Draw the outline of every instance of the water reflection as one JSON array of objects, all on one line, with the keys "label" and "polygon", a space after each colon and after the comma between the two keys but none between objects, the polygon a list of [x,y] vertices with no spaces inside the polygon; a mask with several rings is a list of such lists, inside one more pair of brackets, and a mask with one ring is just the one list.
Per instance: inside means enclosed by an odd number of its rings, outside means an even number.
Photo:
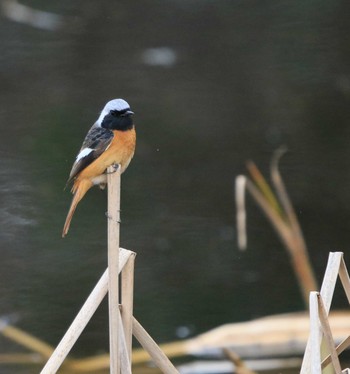
[{"label": "water reflection", "polygon": [[[322,275],[329,250],[346,250],[348,240],[349,170],[349,90],[348,3],[338,1],[315,3],[239,1],[183,1],[122,3],[64,2],[42,6],[43,10],[79,19],[79,28],[48,32],[4,18],[1,23],[0,90],[1,99],[0,118],[2,130],[1,185],[1,314],[18,313],[20,326],[55,345],[106,266],[106,193],[95,189],[79,207],[68,238],[61,241],[60,232],[71,197],[63,188],[73,159],[85,134],[104,102],[115,97],[125,97],[135,109],[138,140],[136,156],[123,179],[122,204],[122,246],[136,251],[135,315],[158,342],[176,339],[183,325],[194,335],[226,322],[245,320],[266,314],[297,310],[304,306],[287,257],[273,231],[253,204],[249,205],[249,250],[245,253],[238,252],[235,241],[233,194],[234,177],[243,170],[245,160],[251,158],[265,171],[272,152],[284,143],[291,151],[283,160],[281,168],[301,221],[317,273]],[[108,350],[106,304],[98,311],[72,353],[79,356]]]}]

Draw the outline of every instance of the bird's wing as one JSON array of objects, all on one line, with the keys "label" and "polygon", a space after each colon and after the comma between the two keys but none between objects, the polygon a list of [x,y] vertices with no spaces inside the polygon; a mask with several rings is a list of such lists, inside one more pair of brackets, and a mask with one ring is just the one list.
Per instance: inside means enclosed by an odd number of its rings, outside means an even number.
[{"label": "bird's wing", "polygon": [[85,138],[82,146],[80,150],[72,167],[67,184],[75,178],[79,173],[96,159],[107,149],[110,144],[112,140],[114,135],[112,131],[103,128],[95,124],[91,128],[87,134]]}]

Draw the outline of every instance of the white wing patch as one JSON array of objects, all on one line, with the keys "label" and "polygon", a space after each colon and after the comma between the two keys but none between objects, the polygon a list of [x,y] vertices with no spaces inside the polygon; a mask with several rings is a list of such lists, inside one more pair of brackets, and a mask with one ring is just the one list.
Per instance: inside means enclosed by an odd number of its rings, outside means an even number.
[{"label": "white wing patch", "polygon": [[76,162],[77,162],[83,158],[87,156],[93,151],[95,150],[91,148],[86,147],[88,148],[85,148],[78,154],[76,158]]}]

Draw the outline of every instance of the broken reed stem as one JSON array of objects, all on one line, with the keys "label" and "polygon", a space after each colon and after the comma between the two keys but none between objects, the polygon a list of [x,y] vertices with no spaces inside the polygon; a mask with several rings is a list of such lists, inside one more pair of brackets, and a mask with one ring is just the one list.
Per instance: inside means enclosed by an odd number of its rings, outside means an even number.
[{"label": "broken reed stem", "polygon": [[[274,154],[271,163],[271,178],[284,211],[287,219],[290,225],[290,228],[293,235],[293,242],[294,244],[292,248],[296,253],[292,254],[295,265],[294,266],[298,269],[300,274],[304,274],[305,279],[301,278],[305,283],[305,288],[306,290],[314,291],[318,289],[318,285],[314,274],[312,268],[309,258],[306,243],[294,209],[279,171],[278,166],[279,160],[286,151],[286,147],[280,147]],[[305,295],[305,299],[309,296]]]},{"label": "broken reed stem", "polygon": [[286,151],[286,147],[281,147],[275,152],[272,158],[271,163],[270,169],[271,175],[271,179],[273,183],[280,202],[284,210],[286,216],[294,232],[303,243],[303,246],[306,248],[301,229],[296,215],[292,204],[290,200],[286,189],[278,168],[279,161],[282,156]]},{"label": "broken reed stem", "polygon": [[245,199],[246,181],[246,177],[240,174],[236,179],[236,190],[235,188],[236,194],[235,193],[236,201],[236,217],[238,237],[238,246],[240,250],[246,250],[247,246],[247,239],[246,220]]},{"label": "broken reed stem", "polygon": [[303,294],[304,303],[307,306],[309,302],[309,293],[317,289],[317,283],[309,259],[305,244],[304,246],[300,240],[295,240],[295,236],[294,232],[287,222],[283,220],[278,212],[270,206],[268,201],[260,190],[255,185],[248,177],[246,181],[246,186],[249,192],[271,222],[277,233],[288,250],[291,257],[293,267]]},{"label": "broken reed stem", "polygon": [[256,372],[248,368],[245,363],[236,352],[228,348],[223,348],[223,352],[227,359],[231,361],[234,364],[235,368],[235,373],[240,374],[257,374]]},{"label": "broken reed stem", "polygon": [[293,242],[290,251],[292,264],[298,280],[301,289],[303,294],[304,301],[306,308],[308,305],[308,299],[310,292],[318,289],[317,281],[313,272],[309,257],[307,251],[305,251],[300,246],[298,242]]},{"label": "broken reed stem", "polygon": [[256,185],[262,193],[271,208],[275,210],[281,218],[282,219],[284,218],[284,214],[279,203],[269,185],[266,180],[257,167],[254,162],[250,161],[248,162],[247,163],[247,168],[250,174]]},{"label": "broken reed stem", "polygon": [[118,329],[122,327],[119,324],[119,255],[120,229],[120,199],[121,171],[120,164],[116,170],[114,166],[109,167],[107,170],[108,192],[108,291],[109,313],[109,331],[110,353],[110,374],[119,374],[119,370],[118,345]]}]

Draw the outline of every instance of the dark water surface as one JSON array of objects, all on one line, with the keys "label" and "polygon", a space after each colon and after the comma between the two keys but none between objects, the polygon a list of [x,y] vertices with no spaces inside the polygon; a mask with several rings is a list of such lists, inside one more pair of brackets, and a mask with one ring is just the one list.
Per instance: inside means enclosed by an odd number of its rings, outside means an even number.
[{"label": "dark water surface", "polygon": [[[48,30],[11,20],[3,12],[0,25],[0,124],[1,128],[0,239],[1,262],[0,281],[0,315],[11,315],[18,326],[54,345],[58,342],[106,266],[106,191],[91,190],[78,208],[67,239],[61,239],[61,230],[71,199],[70,193],[63,190],[73,160],[87,131],[96,119],[105,102],[116,97],[126,98],[135,112],[138,140],[136,155],[122,179],[122,213],[121,246],[137,252],[135,288],[135,315],[157,341],[162,342],[195,335],[224,323],[246,320],[269,314],[301,310],[304,304],[287,256],[274,232],[253,203],[248,203],[249,247],[247,252],[239,252],[236,244],[235,213],[233,189],[235,176],[243,172],[246,159],[254,159],[265,173],[273,151],[283,143],[291,151],[282,159],[281,170],[295,206],[310,250],[311,259],[320,281],[324,271],[329,251],[344,250],[346,261],[350,237],[350,125],[350,4],[346,1],[140,1],[136,2],[88,1],[26,1],[27,6],[61,15],[57,29]],[[107,303],[103,303],[72,352],[77,356],[108,351]],[[338,295],[334,306],[345,306],[345,297]],[[9,351],[8,342],[1,340],[0,353]],[[20,373],[9,367],[7,373]]]}]

